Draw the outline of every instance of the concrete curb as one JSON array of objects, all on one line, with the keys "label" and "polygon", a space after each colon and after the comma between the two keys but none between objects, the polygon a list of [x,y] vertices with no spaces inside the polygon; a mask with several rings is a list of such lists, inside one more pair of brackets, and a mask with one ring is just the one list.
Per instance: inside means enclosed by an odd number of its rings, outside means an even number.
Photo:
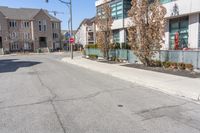
[{"label": "concrete curb", "polygon": [[77,59],[71,60],[68,58],[63,58],[62,61],[71,64],[88,69],[112,76],[120,79],[134,83],[136,83],[146,87],[166,93],[172,95],[188,98],[196,101],[200,101],[200,79],[195,79],[166,74],[155,72],[145,70],[141,70],[132,68],[129,68],[117,65],[109,64],[102,63],[81,58]]}]

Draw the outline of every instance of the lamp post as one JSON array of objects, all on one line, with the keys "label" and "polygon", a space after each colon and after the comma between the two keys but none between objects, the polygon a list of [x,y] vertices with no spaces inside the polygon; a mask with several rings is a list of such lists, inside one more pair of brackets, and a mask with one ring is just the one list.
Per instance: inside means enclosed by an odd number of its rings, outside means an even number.
[{"label": "lamp post", "polygon": [[[69,18],[70,23],[70,39],[72,37],[73,32],[72,31],[73,27],[72,22],[72,0],[68,0],[70,1],[68,2],[61,0],[57,0],[66,5],[67,5],[67,6],[70,10],[70,20]],[[73,43],[72,41],[71,43],[69,38],[69,41],[71,49],[71,59],[73,59]],[[46,0],[47,4],[49,1],[50,0]]]}]

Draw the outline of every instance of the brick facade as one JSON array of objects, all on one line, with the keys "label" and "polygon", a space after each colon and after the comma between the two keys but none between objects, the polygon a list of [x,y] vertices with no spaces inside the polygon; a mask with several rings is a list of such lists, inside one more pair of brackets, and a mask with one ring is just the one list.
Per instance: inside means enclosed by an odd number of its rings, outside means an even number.
[{"label": "brick facade", "polygon": [[13,10],[13,8],[0,7],[0,49],[2,49],[7,52],[26,51],[36,51],[40,48],[47,51],[47,50],[51,50],[60,49],[61,47],[60,43],[61,41],[61,21],[50,15],[46,10],[28,9],[14,9],[17,11],[29,12],[32,13],[29,18],[27,17],[26,16],[23,20],[23,16],[18,18],[14,16],[6,16],[8,11],[10,10],[8,9]]}]

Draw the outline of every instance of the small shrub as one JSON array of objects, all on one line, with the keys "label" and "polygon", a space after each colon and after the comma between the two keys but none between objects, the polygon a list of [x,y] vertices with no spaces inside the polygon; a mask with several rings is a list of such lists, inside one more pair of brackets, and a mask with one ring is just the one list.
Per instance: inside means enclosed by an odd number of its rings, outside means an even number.
[{"label": "small shrub", "polygon": [[185,70],[185,63],[178,63],[177,66],[179,70]]},{"label": "small shrub", "polygon": [[111,61],[116,61],[117,59],[117,58],[113,56],[113,57],[110,58]]},{"label": "small shrub", "polygon": [[86,48],[94,48],[94,49],[99,47],[96,45],[98,44],[89,44],[84,47]]},{"label": "small shrub", "polygon": [[154,62],[156,67],[161,67],[162,65],[161,61],[156,60],[155,62]]},{"label": "small shrub", "polygon": [[173,69],[177,69],[178,67],[177,63],[175,62],[171,62],[170,64],[170,68]]},{"label": "small shrub", "polygon": [[96,55],[89,55],[89,58],[92,59],[97,59],[99,57]]},{"label": "small shrub", "polygon": [[185,69],[189,71],[192,71],[193,69],[193,65],[191,64],[185,64]]},{"label": "small shrub", "polygon": [[151,67],[161,67],[162,66],[161,63],[162,65],[161,61],[158,60],[154,61],[156,60],[152,60],[150,64]]},{"label": "small shrub", "polygon": [[164,68],[169,68],[171,64],[170,62],[163,62],[162,65]]},{"label": "small shrub", "polygon": [[109,44],[109,48],[112,49],[120,49],[120,43],[111,43],[113,44]]},{"label": "small shrub", "polygon": [[11,53],[7,50],[4,51],[5,56],[6,54],[10,54]]},{"label": "small shrub", "polygon": [[35,51],[38,53],[42,53],[42,49],[39,48]]}]

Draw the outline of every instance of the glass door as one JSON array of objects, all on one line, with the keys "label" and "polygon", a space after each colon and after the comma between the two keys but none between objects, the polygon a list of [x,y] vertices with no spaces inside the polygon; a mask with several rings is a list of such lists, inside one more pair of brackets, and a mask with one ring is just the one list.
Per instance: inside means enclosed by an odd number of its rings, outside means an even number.
[{"label": "glass door", "polygon": [[174,49],[175,45],[174,47],[175,43],[175,35],[178,31],[179,37],[179,47],[180,49],[188,47],[188,32],[189,22],[189,18],[187,17],[181,17],[183,18],[178,18],[170,20],[170,48],[173,49]]}]

